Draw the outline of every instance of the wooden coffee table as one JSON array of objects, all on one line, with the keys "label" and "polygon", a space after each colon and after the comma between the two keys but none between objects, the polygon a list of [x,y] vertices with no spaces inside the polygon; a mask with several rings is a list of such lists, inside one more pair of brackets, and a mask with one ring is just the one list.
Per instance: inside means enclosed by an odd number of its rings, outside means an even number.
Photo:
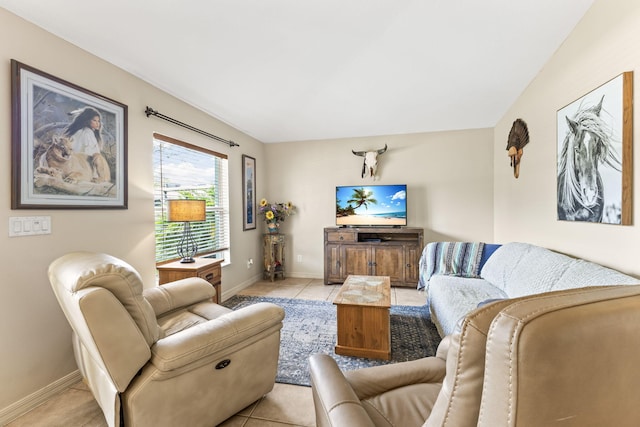
[{"label": "wooden coffee table", "polygon": [[391,356],[390,333],[390,278],[386,276],[367,276],[349,275],[333,301],[337,308],[337,344],[335,348],[336,354],[351,356],[389,360]]}]

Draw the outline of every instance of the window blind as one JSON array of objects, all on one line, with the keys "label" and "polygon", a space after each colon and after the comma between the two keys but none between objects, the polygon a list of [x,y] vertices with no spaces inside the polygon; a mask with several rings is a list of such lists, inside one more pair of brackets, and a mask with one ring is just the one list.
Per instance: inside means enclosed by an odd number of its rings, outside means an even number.
[{"label": "window blind", "polygon": [[229,236],[228,165],[227,156],[158,134],[154,134],[154,187],[156,262],[161,262],[178,258],[176,249],[183,234],[183,223],[167,222],[167,199],[202,199],[206,201],[206,221],[189,224],[200,255],[217,252],[228,252],[230,247]]}]

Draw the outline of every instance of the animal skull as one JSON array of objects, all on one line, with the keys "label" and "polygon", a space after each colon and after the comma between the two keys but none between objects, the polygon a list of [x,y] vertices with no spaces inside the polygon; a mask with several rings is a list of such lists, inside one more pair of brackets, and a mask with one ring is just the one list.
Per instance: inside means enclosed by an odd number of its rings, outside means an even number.
[{"label": "animal skull", "polygon": [[368,176],[375,180],[375,176],[377,169],[377,162],[378,164],[377,156],[383,154],[387,149],[387,144],[385,144],[384,148],[373,151],[356,151],[352,150],[352,153],[357,156],[364,157],[363,165],[361,175],[362,179]]}]

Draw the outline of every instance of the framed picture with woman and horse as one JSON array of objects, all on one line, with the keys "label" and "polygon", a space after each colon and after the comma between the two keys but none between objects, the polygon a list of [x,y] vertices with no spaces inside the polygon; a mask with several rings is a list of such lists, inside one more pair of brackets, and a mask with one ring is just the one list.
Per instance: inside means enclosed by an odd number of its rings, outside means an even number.
[{"label": "framed picture with woman and horse", "polygon": [[632,152],[633,134],[632,120],[633,72],[625,72],[561,109],[557,113],[557,212],[559,220],[631,225],[632,181]]}]

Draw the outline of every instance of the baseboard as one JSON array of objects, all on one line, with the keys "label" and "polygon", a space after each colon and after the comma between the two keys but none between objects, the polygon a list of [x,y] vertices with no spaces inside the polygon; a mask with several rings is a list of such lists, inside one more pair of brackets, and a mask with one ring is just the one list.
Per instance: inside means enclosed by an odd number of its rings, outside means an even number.
[{"label": "baseboard", "polygon": [[4,425],[25,414],[43,403],[49,399],[67,389],[74,384],[80,381],[82,377],[78,369],[39,390],[12,404],[0,410],[0,426]]},{"label": "baseboard", "polygon": [[226,299],[230,298],[235,295],[242,290],[254,284],[261,279],[262,273],[250,277],[248,280],[242,282],[230,289],[223,289],[221,301],[225,301]]},{"label": "baseboard", "polygon": [[307,272],[300,272],[292,271],[286,273],[286,277],[297,278],[312,279],[316,279],[323,280],[323,278],[321,275],[320,277],[313,273]]},{"label": "baseboard", "polygon": [[[237,294],[244,289],[249,287],[259,281],[263,279],[263,272],[253,276],[246,281],[242,282],[230,289],[224,289],[222,293],[222,302],[229,298]],[[323,280],[323,278],[311,273],[295,272],[289,272],[291,273],[286,273],[286,277],[297,278],[316,279]]]}]

